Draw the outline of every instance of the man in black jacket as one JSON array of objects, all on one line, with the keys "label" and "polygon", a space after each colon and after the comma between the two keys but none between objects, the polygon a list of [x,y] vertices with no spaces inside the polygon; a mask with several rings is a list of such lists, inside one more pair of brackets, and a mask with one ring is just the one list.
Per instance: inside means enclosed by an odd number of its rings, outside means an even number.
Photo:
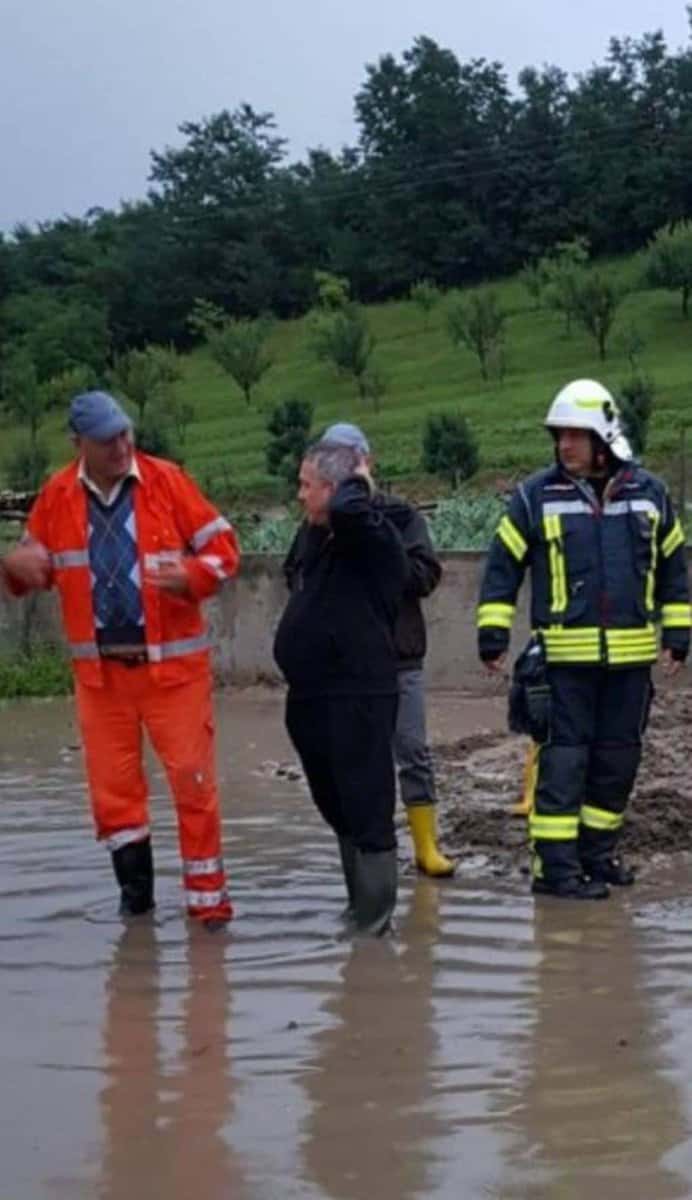
[{"label": "man in black jacket", "polygon": [[[408,573],[394,629],[399,699],[393,749],[398,769],[400,790],[413,840],[416,864],[423,873],[435,877],[450,876],[454,870],[454,863],[441,853],[437,845],[436,828],[436,785],[431,753],[427,740],[423,662],[427,647],[426,627],[420,601],[431,594],[440,582],[442,568],[433,548],[425,519],[414,507],[401,498],[378,492],[373,500],[399,531],[408,560]],[[323,440],[349,447],[361,455],[370,468],[372,462],[370,446],[362,430],[352,423],[339,422],[326,429]],[[291,589],[305,551],[308,526],[304,523],[297,532],[284,564],[287,586]]]},{"label": "man in black jacket", "polygon": [[338,838],[349,903],[348,913],[359,931],[380,934],[388,928],[396,899],[397,868],[394,823],[395,785],[391,743],[396,721],[397,679],[393,629],[409,568],[399,533],[374,500],[374,487],[364,458],[351,448],[323,441],[308,451],[301,467],[299,495],[308,525],[304,553],[293,579],[293,588],[275,637],[274,656],[289,685],[285,723],[301,760],[315,804]]}]

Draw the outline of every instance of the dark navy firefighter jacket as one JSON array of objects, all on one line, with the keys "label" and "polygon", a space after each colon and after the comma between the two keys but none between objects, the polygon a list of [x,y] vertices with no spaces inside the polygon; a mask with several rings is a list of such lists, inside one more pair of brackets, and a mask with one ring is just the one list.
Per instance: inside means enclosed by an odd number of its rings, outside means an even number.
[{"label": "dark navy firefighter jacket", "polygon": [[526,569],[530,568],[532,589],[531,620],[533,628],[542,630],[548,661],[555,664],[621,667],[651,664],[657,656],[657,626],[660,622],[662,647],[671,650],[675,658],[684,659],[689,649],[691,614],[683,530],[674,513],[665,484],[642,468],[630,463],[609,479],[601,502],[588,482],[570,476],[559,464],[535,474],[517,487],[499,524],[489,552],[478,610],[479,652],[484,661],[495,658],[507,649],[518,594]]}]

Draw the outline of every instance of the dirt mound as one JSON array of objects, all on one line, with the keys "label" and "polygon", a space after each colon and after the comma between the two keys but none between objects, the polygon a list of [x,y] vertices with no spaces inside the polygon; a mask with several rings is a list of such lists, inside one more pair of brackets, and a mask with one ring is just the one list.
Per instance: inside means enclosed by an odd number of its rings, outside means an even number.
[{"label": "dirt mound", "polygon": [[[444,845],[457,856],[483,855],[494,874],[527,866],[526,820],[511,814],[512,807],[521,796],[527,741],[514,736],[487,732],[461,739],[453,744],[434,747],[440,800],[440,826]],[[621,844],[623,852],[640,863],[656,855],[692,850],[692,691],[667,692],[654,703],[636,789],[629,808]]]}]

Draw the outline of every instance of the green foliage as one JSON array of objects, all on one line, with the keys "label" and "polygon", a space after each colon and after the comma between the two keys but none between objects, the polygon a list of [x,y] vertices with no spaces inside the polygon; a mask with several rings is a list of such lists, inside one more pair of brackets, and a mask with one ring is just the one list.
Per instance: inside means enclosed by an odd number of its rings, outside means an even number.
[{"label": "green foliage", "polygon": [[72,689],[72,673],[68,662],[62,650],[56,647],[43,645],[34,647],[27,653],[0,656],[0,698],[7,700],[11,699],[37,697],[68,694]]},{"label": "green foliage", "polygon": [[99,379],[93,369],[87,366],[75,366],[51,377],[41,386],[46,409],[64,412],[72,398],[80,393],[96,388]]},{"label": "green foliage", "polygon": [[526,263],[519,274],[519,280],[529,296],[534,310],[539,310],[541,303],[541,295],[546,282],[544,271],[539,263],[535,262]]},{"label": "green foliage", "polygon": [[345,277],[321,270],[316,270],[313,275],[317,296],[318,306],[327,312],[336,312],[347,308],[350,302],[350,283]]},{"label": "green foliage", "polygon": [[689,299],[692,288],[692,221],[686,220],[674,225],[667,225],[657,230],[647,252],[645,271],[645,279],[650,287],[661,288],[680,292],[682,313],[686,319],[689,315]]},{"label": "green foliage", "polygon": [[473,292],[468,300],[456,295],[451,299],[447,315],[448,331],[454,346],[465,344],[478,358],[482,379],[487,380],[494,374],[501,377],[504,373],[504,361],[503,352],[506,322],[506,314],[500,306],[495,291],[482,289]]},{"label": "green foliage", "polygon": [[441,291],[429,278],[418,281],[411,286],[409,293],[409,298],[420,310],[424,315],[426,328],[429,327],[430,316],[433,310],[440,302],[442,295]]},{"label": "green foliage", "polygon": [[543,292],[548,306],[562,313],[565,319],[565,333],[570,336],[572,321],[577,315],[577,295],[589,257],[589,243],[585,237],[576,237],[568,241],[560,241],[545,255],[538,261],[537,270],[543,281]]},{"label": "green foliage", "polygon": [[291,544],[301,517],[297,511],[295,514],[276,517],[261,518],[254,516],[242,515],[233,520],[243,553],[270,554],[278,554],[285,555]]},{"label": "green foliage", "polygon": [[651,378],[642,374],[634,374],[619,388],[618,401],[624,429],[636,456],[641,456],[646,448],[649,424],[652,412],[655,395],[655,384]]},{"label": "green foliage", "polygon": [[27,350],[16,350],[5,360],[0,377],[3,405],[7,413],[19,424],[28,430],[31,446],[35,445],[39,429],[45,417],[46,409],[46,397],[39,383],[35,365]]},{"label": "green foliage", "polygon": [[439,551],[470,550],[484,550],[489,546],[504,509],[504,502],[497,495],[469,495],[459,494],[451,498],[438,501],[434,512],[427,518],[434,544]]},{"label": "green foliage", "polygon": [[311,326],[311,337],[314,353],[319,360],[332,363],[339,373],[354,377],[360,398],[367,397],[366,375],[375,343],[365,311],[357,305],[350,303],[344,307],[331,312],[317,311],[313,316]]},{"label": "green foliage", "polygon": [[181,449],[175,442],[171,429],[162,412],[158,409],[150,408],[147,412],[138,426],[136,435],[137,447],[145,453],[162,458],[181,463]]},{"label": "green foliage", "polygon": [[272,365],[272,360],[265,345],[272,329],[272,322],[265,318],[255,320],[244,319],[236,320],[228,319],[220,327],[207,329],[207,341],[211,355],[219,365],[234,381],[242,392],[248,406],[252,403],[252,392]]},{"label": "green foliage", "polygon": [[476,473],[479,463],[479,453],[476,439],[465,417],[461,414],[440,413],[427,415],[423,436],[423,465],[425,470],[448,480],[453,488],[457,488],[461,482],[470,478]]},{"label": "green foliage", "polygon": [[600,361],[605,360],[607,342],[618,308],[624,296],[624,291],[613,279],[598,271],[592,269],[576,279],[573,294],[574,315],[595,340],[598,347]]},{"label": "green foliage", "polygon": [[173,397],[175,384],[181,379],[182,373],[177,354],[173,348],[150,345],[141,350],[134,349],[116,357],[112,377],[115,388],[137,409],[139,426],[143,425],[148,408],[156,404],[163,405]]},{"label": "green foliage", "polygon": [[627,360],[633,375],[638,373],[642,356],[646,346],[646,340],[643,335],[640,326],[634,322],[630,320],[615,338],[615,347]]},{"label": "green foliage", "polygon": [[308,444],[314,409],[311,402],[292,398],[275,405],[267,421],[266,426],[269,437],[265,450],[267,467],[270,474],[282,478],[292,489],[296,486],[301,463]]},{"label": "green foliage", "polygon": [[203,298],[196,298],[186,323],[192,332],[206,339],[210,333],[221,328],[227,319],[224,310],[217,305]]},{"label": "green foliage", "polygon": [[50,457],[46,447],[39,441],[22,441],[11,450],[3,464],[9,488],[16,492],[35,492],[41,485],[47,476],[50,461]]}]

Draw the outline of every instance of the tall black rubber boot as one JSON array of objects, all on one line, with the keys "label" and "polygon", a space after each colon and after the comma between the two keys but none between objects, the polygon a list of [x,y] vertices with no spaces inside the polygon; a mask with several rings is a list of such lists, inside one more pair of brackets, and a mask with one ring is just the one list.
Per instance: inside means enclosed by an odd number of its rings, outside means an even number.
[{"label": "tall black rubber boot", "polygon": [[355,846],[355,871],[354,875],[355,893],[354,902],[355,924],[357,932],[379,937],[389,930],[396,902],[397,890],[397,860],[396,847],[390,850],[373,852],[365,852]]},{"label": "tall black rubber boot", "polygon": [[351,838],[339,836],[338,842],[344,879],[347,893],[347,905],[341,914],[343,919],[347,921],[355,921],[355,883],[356,861],[356,848]]},{"label": "tall black rubber boot", "polygon": [[112,853],[113,870],[121,890],[120,912],[124,915],[139,915],[147,912],[154,907],[154,872],[151,839],[147,838],[127,844]]}]

